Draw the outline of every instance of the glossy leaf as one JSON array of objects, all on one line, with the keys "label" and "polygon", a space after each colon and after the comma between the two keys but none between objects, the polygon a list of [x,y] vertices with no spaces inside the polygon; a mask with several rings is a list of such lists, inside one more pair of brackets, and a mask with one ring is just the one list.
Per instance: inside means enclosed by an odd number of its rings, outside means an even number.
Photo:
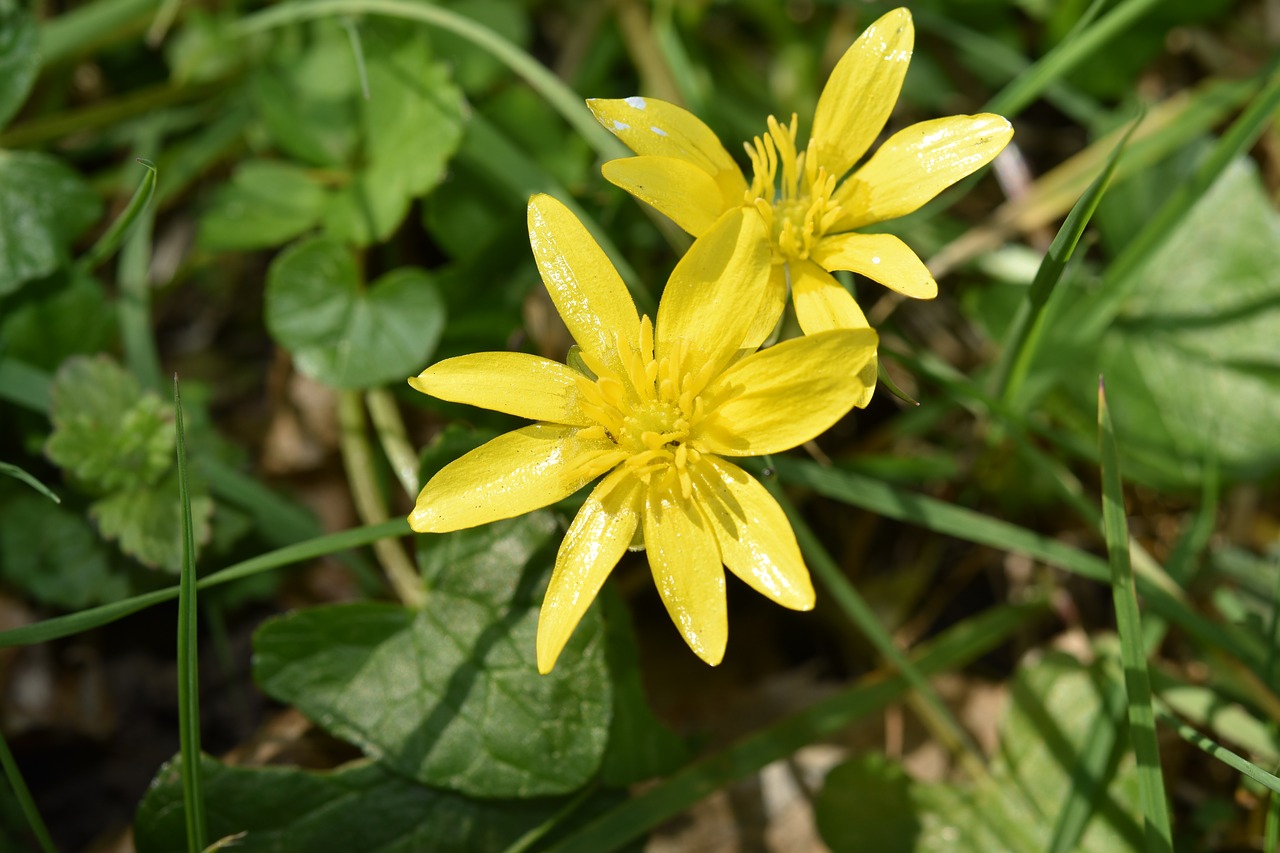
[{"label": "glossy leaf", "polygon": [[25,101],[40,68],[39,43],[39,32],[34,17],[22,4],[4,0],[0,5],[0,128],[4,127]]},{"label": "glossy leaf", "polygon": [[426,273],[414,268],[401,268],[384,276],[362,290],[354,258],[349,250],[330,238],[316,238],[292,247],[276,259],[269,270],[266,294],[266,322],[276,342],[292,352],[300,370],[312,377],[339,388],[363,388],[415,375],[425,366],[443,328],[444,310],[438,290]]},{"label": "glossy leaf", "polygon": [[[209,805],[209,839],[211,843],[241,834],[230,848],[241,853],[270,853],[282,850],[358,850],[364,853],[410,853],[426,849],[440,853],[481,853],[504,850],[527,831],[547,820],[563,806],[556,800],[473,800],[455,793],[420,785],[373,762],[352,763],[329,772],[314,772],[292,767],[231,767],[204,756],[200,768]],[[138,853],[166,853],[186,847],[180,776],[181,762],[176,760],[161,768],[137,811],[134,829]]]},{"label": "glossy leaf", "polygon": [[70,245],[100,214],[101,202],[77,173],[52,156],[36,152],[0,150],[0,296],[14,291],[28,281],[48,275],[68,263]]},{"label": "glossy leaf", "polygon": [[215,250],[247,250],[280,245],[300,235],[318,223],[328,197],[324,188],[312,180],[306,169],[284,161],[248,160],[239,165],[230,183],[220,188],[200,223],[200,242],[204,247]]},{"label": "glossy leaf", "polygon": [[429,600],[420,612],[389,604],[365,603],[315,608],[266,623],[255,636],[255,676],[266,693],[296,706],[330,732],[360,746],[370,756],[424,783],[483,797],[537,796],[563,793],[581,787],[598,771],[604,750],[612,704],[599,615],[589,610],[551,675],[539,676],[533,656],[538,606],[552,559],[556,524],[552,514],[541,512],[450,535],[418,537]]}]

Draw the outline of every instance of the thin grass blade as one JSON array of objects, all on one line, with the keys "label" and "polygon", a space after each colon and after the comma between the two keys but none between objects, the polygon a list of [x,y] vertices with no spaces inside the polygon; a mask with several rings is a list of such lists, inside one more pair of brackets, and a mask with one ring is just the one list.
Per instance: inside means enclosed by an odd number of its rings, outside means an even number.
[{"label": "thin grass blade", "polygon": [[[406,519],[400,518],[382,523],[323,536],[272,551],[241,562],[199,580],[196,587],[201,590],[315,558],[370,544],[382,539],[405,537],[411,532]],[[118,620],[133,613],[178,597],[179,587],[173,586],[74,613],[48,619],[0,633],[0,648],[34,644],[74,635]]]},{"label": "thin grass blade", "polygon": [[41,849],[45,853],[57,853],[57,849],[40,814],[2,733],[0,731],[0,761],[14,797]]},{"label": "thin grass blade", "polygon": [[1280,793],[1280,778],[1266,771],[1206,736],[1194,728],[1184,723],[1167,711],[1162,709],[1157,713],[1160,721],[1171,728],[1182,738],[1202,751],[1257,782],[1272,792],[1273,796]]},{"label": "thin grass blade", "polygon": [[845,576],[774,478],[764,478],[763,482],[788,517],[806,563],[849,618],[872,644],[909,682],[926,707],[926,722],[932,722],[939,731],[935,732],[959,757],[978,782],[987,776],[981,761],[981,754],[970,734],[961,726],[923,675],[895,643],[870,606]]},{"label": "thin grass blade", "polygon": [[1095,1],[1080,22],[1086,26],[1078,26],[1034,65],[1018,76],[987,102],[986,110],[1010,117],[1021,112],[1048,86],[1060,79],[1159,4],[1160,0],[1124,0],[1098,21],[1088,26],[1089,20],[1103,4]]},{"label": "thin grass blade", "polygon": [[1171,821],[1163,779],[1156,730],[1151,687],[1133,572],[1130,564],[1128,531],[1117,444],[1103,384],[1099,381],[1099,436],[1102,464],[1104,530],[1109,558],[1114,601],[1128,703],[1129,731],[1137,761],[1138,783],[1145,820],[1146,848],[1153,853],[1167,853],[1172,850]]},{"label": "thin grass blade", "polygon": [[17,466],[10,463],[0,462],[0,474],[4,474],[19,480],[46,497],[56,503],[61,503],[60,497],[28,472]]},{"label": "thin grass blade", "polygon": [[1134,274],[1163,243],[1194,205],[1212,185],[1234,158],[1246,152],[1271,123],[1280,104],[1280,53],[1268,64],[1262,88],[1237,119],[1215,144],[1189,179],[1177,187],[1169,197],[1106,270],[1097,300],[1079,333],[1083,339],[1091,339],[1101,334],[1118,314],[1137,281]]},{"label": "thin grass blade", "polygon": [[181,768],[188,846],[191,853],[200,853],[205,849],[206,823],[201,784],[199,691],[197,649],[197,590],[194,561],[195,557],[194,531],[188,482],[185,439],[179,383],[175,373],[174,383],[176,446],[180,504],[182,513],[183,551],[178,600],[177,665]]},{"label": "thin grass blade", "polygon": [[85,270],[91,270],[109,257],[119,247],[130,227],[136,222],[153,198],[157,181],[157,171],[155,165],[149,160],[138,158],[137,162],[146,168],[146,172],[126,207],[108,229],[78,261],[78,265]]},{"label": "thin grass blade", "polygon": [[[913,689],[904,674],[881,670],[859,680],[854,686],[749,736],[725,750],[696,761],[593,821],[570,837],[551,846],[547,853],[593,853],[620,848],[717,790],[795,752],[803,746],[831,736],[860,719],[875,714]],[[916,672],[928,677],[963,665],[994,648],[1044,610],[1040,602],[1024,605],[992,608],[947,630],[911,656]]]},{"label": "thin grass blade", "polygon": [[[783,483],[807,486],[830,498],[939,533],[1025,555],[1101,583],[1110,583],[1108,565],[1099,558],[1064,543],[993,517],[899,488],[872,477],[785,457],[775,457],[773,462]],[[1152,609],[1211,647],[1216,647],[1233,656],[1260,674],[1267,654],[1262,643],[1255,638],[1209,620],[1176,595],[1140,575],[1137,579],[1138,588]]]},{"label": "thin grass blade", "polygon": [[1006,346],[996,367],[993,388],[994,395],[1008,405],[1015,398],[1025,380],[1043,334],[1044,310],[1110,182],[1122,154],[1134,131],[1143,120],[1140,114],[1129,127],[1109,156],[1102,170],[1072,208],[1051,244],[1011,325]]}]

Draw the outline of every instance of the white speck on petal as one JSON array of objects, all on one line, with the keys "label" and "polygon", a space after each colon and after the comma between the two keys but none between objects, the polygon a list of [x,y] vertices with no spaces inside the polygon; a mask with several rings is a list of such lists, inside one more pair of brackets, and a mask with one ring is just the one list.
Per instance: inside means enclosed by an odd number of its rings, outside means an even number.
[{"label": "white speck on petal", "polygon": [[662,137],[667,137],[668,135],[665,131],[660,128],[656,126],[651,126],[649,129],[655,134]]},{"label": "white speck on petal", "polygon": [[645,99],[639,96],[632,96],[625,99],[625,102],[632,107],[639,110],[644,110],[647,105]]},{"label": "white speck on petal", "polygon": [[877,265],[881,263],[881,258],[878,256],[874,256],[870,259],[872,263]]},{"label": "white speck on petal", "polygon": [[620,131],[624,131],[629,130],[631,126],[629,124],[622,122],[618,120],[614,120],[613,124],[616,130]]}]

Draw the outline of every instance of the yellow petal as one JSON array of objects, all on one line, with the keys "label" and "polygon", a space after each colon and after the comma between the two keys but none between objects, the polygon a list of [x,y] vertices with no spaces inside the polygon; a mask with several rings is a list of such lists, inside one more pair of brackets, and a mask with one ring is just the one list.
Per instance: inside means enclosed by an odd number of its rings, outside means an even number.
[{"label": "yellow petal", "polygon": [[682,340],[693,349],[698,362],[689,366],[694,370],[710,363],[713,373],[725,364],[742,346],[764,299],[771,267],[771,252],[762,219],[754,208],[735,208],[727,213],[707,232],[697,239],[674,269],[660,300],[655,331],[655,354],[659,361],[675,354]]},{"label": "yellow petal", "polygon": [[542,675],[550,672],[573,631],[598,593],[608,575],[627,549],[639,525],[644,496],[643,483],[621,467],[603,479],[584,503],[567,532],[558,552],[555,567],[540,611],[537,636],[537,664]]},{"label": "yellow petal", "polygon": [[682,499],[679,490],[657,485],[647,490],[644,524],[645,543],[651,569],[657,588],[670,616],[688,645],[705,662],[714,666],[722,660],[727,640],[728,623],[723,570],[714,534],[696,504]]},{"label": "yellow petal", "polygon": [[897,100],[913,51],[914,30],[910,13],[904,8],[898,8],[884,15],[870,26],[849,48],[834,69],[819,98],[811,137],[818,164],[837,177],[841,176],[863,156],[883,128]]},{"label": "yellow petal", "polygon": [[530,354],[515,352],[493,352],[460,356],[436,363],[408,382],[415,389],[439,399],[471,405],[538,421],[589,427],[594,422],[580,410],[575,381],[581,375],[566,365]]},{"label": "yellow petal", "polygon": [[671,103],[657,99],[636,96],[619,100],[591,99],[586,102],[599,122],[639,155],[670,157],[690,163],[711,177],[720,189],[721,197],[739,203],[748,188],[741,170],[712,130],[693,114]]},{"label": "yellow petal", "polygon": [[866,163],[837,188],[834,199],[844,211],[829,230],[846,232],[871,223],[893,219],[915,211],[945,189],[988,163],[1006,146],[1014,132],[1006,118],[992,114],[940,118],[912,125],[890,137]]},{"label": "yellow petal", "polygon": [[741,202],[741,196],[734,203],[726,203],[712,177],[704,170],[686,161],[670,157],[639,156],[609,161],[602,166],[602,173],[607,180],[667,216],[683,229],[696,237],[708,230],[725,210]]},{"label": "yellow petal", "polygon": [[812,260],[827,270],[848,270],[871,279],[906,296],[919,299],[932,299],[938,294],[936,281],[920,258],[900,238],[887,234],[844,233],[823,238],[811,253]]},{"label": "yellow petal", "polygon": [[864,314],[851,294],[825,270],[810,260],[789,261],[793,299],[798,321],[805,335],[835,329],[871,328]]},{"label": "yellow petal", "polygon": [[[808,260],[788,262],[792,278],[792,290],[797,319],[803,332],[808,335],[835,329],[870,328],[864,314],[851,294],[825,270]],[[878,378],[878,357],[874,355],[859,371],[855,388],[861,388],[854,402],[856,408],[865,408],[872,399]]]},{"label": "yellow petal", "polygon": [[764,298],[744,341],[743,348],[752,351],[758,349],[773,333],[784,310],[787,290],[787,274],[785,264],[772,264],[768,281],[764,290]]},{"label": "yellow petal", "polygon": [[736,465],[712,456],[704,456],[697,466],[699,491],[697,497],[716,537],[722,559],[726,567],[754,589],[782,606],[797,610],[811,610],[815,600],[814,589],[790,524],[780,506],[760,483]]},{"label": "yellow petal", "polygon": [[550,196],[539,194],[530,199],[528,207],[528,226],[531,247],[543,281],[561,317],[580,348],[583,359],[595,373],[618,372],[621,368],[617,343],[618,336],[633,348],[639,345],[639,317],[625,285],[608,259],[585,227],[567,207]]},{"label": "yellow petal", "polygon": [[829,331],[793,339],[753,354],[734,364],[709,385],[703,396],[711,410],[692,437],[712,454],[733,456],[759,455],[780,452],[818,436],[848,412],[866,390],[859,373],[876,352],[877,334],[871,329]]},{"label": "yellow petal", "polygon": [[[570,495],[615,464],[607,455],[614,447],[613,442],[577,439],[577,427],[536,424],[499,436],[442,468],[421,491],[409,520],[416,532],[443,533],[514,517],[548,505]],[[593,465],[584,460],[599,459]]]}]

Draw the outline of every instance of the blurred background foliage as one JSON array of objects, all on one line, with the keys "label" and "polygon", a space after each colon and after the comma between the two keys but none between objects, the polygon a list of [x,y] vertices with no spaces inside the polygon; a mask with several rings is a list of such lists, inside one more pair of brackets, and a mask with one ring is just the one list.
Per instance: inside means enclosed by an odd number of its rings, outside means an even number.
[{"label": "blurred background foliage", "polygon": [[[640,560],[626,559],[551,678],[533,674],[533,625],[566,507],[473,531],[396,543],[417,487],[442,465],[514,422],[414,394],[402,381],[438,358],[513,348],[562,359],[570,343],[538,281],[524,227],[528,195],[545,191],[576,207],[648,311],[687,240],[600,178],[599,163],[623,152],[586,114],[581,98],[647,95],[685,104],[726,140],[750,140],[769,114],[811,116],[827,72],[861,30],[896,3],[673,0],[378,0],[280,5],[232,0],[0,0],[0,475],[0,720],[12,796],[0,798],[0,849],[46,849],[25,786],[59,849],[169,850],[187,847],[176,718],[173,585],[183,564],[184,503],[204,587],[198,609],[207,841],[243,830],[246,849],[636,849],[649,849],[1128,850],[1150,845],[1149,767],[1134,759],[1122,654],[1145,643],[1161,724],[1156,731],[1178,850],[1275,850],[1280,827],[1267,781],[1207,755],[1195,732],[1271,771],[1280,763],[1276,680],[1280,438],[1279,4],[1271,0],[923,0],[909,4],[918,29],[913,62],[887,133],[928,117],[991,110],[1011,117],[1017,135],[993,168],[887,228],[927,259],[942,285],[936,302],[903,302],[872,283],[845,278],[880,331],[886,372],[918,408],[880,388],[871,406],[772,467],[820,589],[814,614],[790,614],[733,585],[727,661],[709,671],[680,645]],[[1102,529],[1097,375],[1104,374],[1125,482],[1145,637],[1118,636],[1106,554],[1131,551]],[[179,490],[170,375],[182,377],[190,483]],[[1053,243],[1065,218],[1109,163],[1115,170],[1096,207],[1076,206],[1081,232]],[[406,577],[430,591],[424,607],[406,607]]]}]

